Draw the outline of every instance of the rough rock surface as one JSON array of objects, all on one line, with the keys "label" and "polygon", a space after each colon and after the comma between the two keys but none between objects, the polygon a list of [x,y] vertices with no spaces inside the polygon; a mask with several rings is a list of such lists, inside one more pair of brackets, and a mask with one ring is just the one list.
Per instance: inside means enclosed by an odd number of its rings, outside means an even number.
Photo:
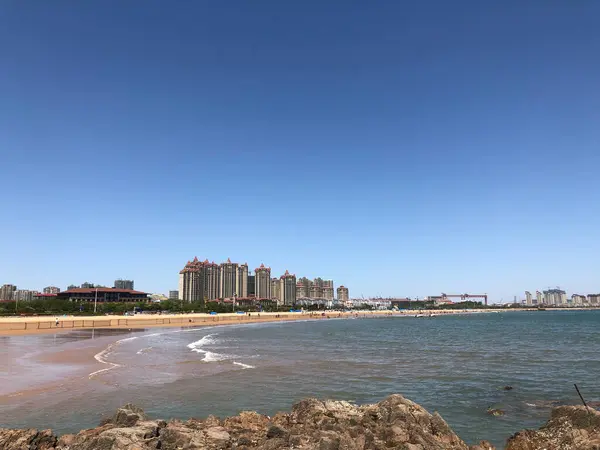
[{"label": "rough rock surface", "polygon": [[[0,429],[0,448],[4,450],[159,450],[230,449],[248,450],[253,449],[359,450],[366,449],[440,450],[469,450],[468,446],[455,434],[437,413],[431,414],[415,403],[399,395],[392,395],[378,404],[358,406],[342,401],[322,401],[314,399],[303,400],[295,405],[290,413],[279,413],[272,418],[253,412],[243,412],[236,416],[221,420],[211,415],[203,420],[193,419],[186,421],[173,420],[168,422],[148,419],[142,410],[131,404],[118,409],[114,416],[96,428],[82,431],[75,435],[64,435],[58,438],[49,431]],[[474,450],[489,450],[494,448],[490,444],[484,442],[470,448]]]},{"label": "rough rock surface", "polygon": [[550,420],[537,431],[527,430],[516,433],[508,441],[506,450],[600,450],[600,412],[583,406],[560,406],[553,409]]}]

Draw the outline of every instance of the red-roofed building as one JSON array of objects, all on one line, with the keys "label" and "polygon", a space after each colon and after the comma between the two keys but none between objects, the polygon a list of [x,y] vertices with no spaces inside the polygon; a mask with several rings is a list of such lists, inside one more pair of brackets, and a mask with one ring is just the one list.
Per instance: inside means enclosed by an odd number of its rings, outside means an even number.
[{"label": "red-roofed building", "polygon": [[78,302],[93,302],[97,300],[99,302],[145,302],[149,301],[148,294],[144,292],[128,289],[106,288],[74,288],[56,294],[56,298]]}]

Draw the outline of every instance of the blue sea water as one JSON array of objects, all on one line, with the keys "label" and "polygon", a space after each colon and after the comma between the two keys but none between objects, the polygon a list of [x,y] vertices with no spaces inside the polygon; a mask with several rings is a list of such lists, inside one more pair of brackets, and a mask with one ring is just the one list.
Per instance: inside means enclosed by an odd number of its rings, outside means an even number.
[{"label": "blue sea water", "polygon": [[[426,318],[396,317],[323,320],[175,330],[171,329],[151,330],[116,336],[99,335],[106,350],[97,356],[93,370],[68,378],[59,371],[67,382],[32,395],[5,395],[0,405],[0,426],[50,427],[60,432],[72,432],[95,425],[126,401],[138,404],[152,416],[185,418],[235,414],[243,410],[255,410],[267,414],[289,409],[294,402],[306,397],[343,399],[361,403],[376,402],[393,393],[400,393],[432,411],[438,411],[467,444],[487,438],[500,448],[511,434],[524,428],[537,428],[547,420],[551,407],[557,404],[576,404],[580,402],[573,384],[577,384],[588,401],[600,401],[599,373],[600,311],[547,311],[474,314]],[[4,350],[10,345],[60,349],[73,344],[73,340],[63,339],[52,344],[50,336],[3,338]],[[488,407],[505,410],[505,416],[497,417],[487,414]],[[0,377],[0,383],[11,383],[10,376]],[[44,370],[44,366],[32,365],[28,370]],[[80,335],[80,340],[89,339],[89,333]],[[507,385],[514,387],[509,392],[502,388]]]}]

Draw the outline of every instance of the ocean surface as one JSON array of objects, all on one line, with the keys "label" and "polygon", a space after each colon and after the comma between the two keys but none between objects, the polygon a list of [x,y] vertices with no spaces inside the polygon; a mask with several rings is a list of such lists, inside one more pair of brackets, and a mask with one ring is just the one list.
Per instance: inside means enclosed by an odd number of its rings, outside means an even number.
[{"label": "ocean surface", "polygon": [[[506,439],[519,429],[540,427],[547,419],[552,405],[581,403],[573,386],[576,382],[587,401],[600,401],[600,358],[600,311],[548,311],[491,313],[425,318],[397,317],[320,320],[187,329],[156,329],[134,332],[90,330],[54,335],[0,337],[0,426],[52,428],[61,434],[95,426],[122,404],[132,401],[154,418],[180,418],[233,415],[243,410],[255,410],[267,414],[289,409],[294,402],[306,397],[343,399],[359,403],[374,403],[396,392],[440,414],[468,444],[486,438],[502,449]],[[505,410],[503,417],[493,417],[486,412],[489,407]],[[509,392],[502,389],[507,385],[514,387]]]}]

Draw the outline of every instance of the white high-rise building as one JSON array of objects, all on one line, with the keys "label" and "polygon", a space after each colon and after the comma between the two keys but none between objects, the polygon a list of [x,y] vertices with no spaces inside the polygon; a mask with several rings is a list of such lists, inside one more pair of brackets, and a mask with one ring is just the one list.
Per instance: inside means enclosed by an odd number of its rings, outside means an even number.
[{"label": "white high-rise building", "polygon": [[526,300],[525,304],[528,306],[532,306],[533,304],[531,292],[527,291],[525,291]]}]

